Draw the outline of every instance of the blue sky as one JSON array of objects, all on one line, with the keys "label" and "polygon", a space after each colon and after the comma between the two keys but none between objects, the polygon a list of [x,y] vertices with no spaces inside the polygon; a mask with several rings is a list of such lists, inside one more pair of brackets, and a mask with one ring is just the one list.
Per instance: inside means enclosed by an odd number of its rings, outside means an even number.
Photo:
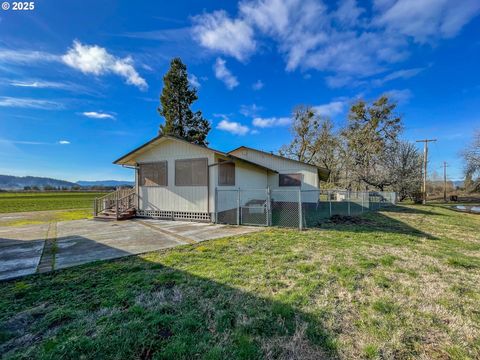
[{"label": "blue sky", "polygon": [[70,180],[132,179],[132,171],[112,165],[112,161],[155,136],[162,119],[157,113],[163,77],[173,56],[180,56],[187,65],[192,85],[198,88],[199,99],[195,104],[213,124],[209,139],[211,147],[226,151],[242,144],[273,152],[290,140],[289,117],[295,104],[308,104],[316,107],[321,114],[331,117],[339,127],[344,124],[349,105],[358,98],[371,100],[386,92],[399,102],[398,111],[404,116],[404,139],[438,138],[438,142],[430,146],[430,171],[440,171],[443,160],[449,163],[450,179],[462,179],[462,166],[458,153],[471,138],[473,129],[480,127],[478,108],[480,101],[480,2],[476,0],[387,0],[359,1],[275,0],[150,2],[114,1],[36,1],[32,11],[0,10],[0,174],[48,176]]}]

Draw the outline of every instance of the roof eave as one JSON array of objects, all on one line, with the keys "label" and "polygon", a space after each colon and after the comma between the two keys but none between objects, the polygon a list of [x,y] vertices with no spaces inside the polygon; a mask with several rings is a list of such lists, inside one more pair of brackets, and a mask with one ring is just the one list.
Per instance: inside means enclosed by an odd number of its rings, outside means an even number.
[{"label": "roof eave", "polygon": [[191,143],[183,139],[178,138],[174,136],[168,135],[158,135],[158,136],[129,152],[123,156],[113,162],[113,164],[120,165],[133,165],[135,162],[132,160],[122,161],[133,155],[137,152],[152,144],[161,139],[169,139],[177,141],[185,142],[192,145],[207,149],[215,153],[225,156],[229,155],[228,154],[208,147],[196,144]]}]

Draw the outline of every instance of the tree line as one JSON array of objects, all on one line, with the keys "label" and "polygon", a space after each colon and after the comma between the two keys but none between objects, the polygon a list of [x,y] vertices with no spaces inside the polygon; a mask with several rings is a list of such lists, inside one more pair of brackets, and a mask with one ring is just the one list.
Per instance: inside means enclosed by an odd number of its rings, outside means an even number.
[{"label": "tree line", "polygon": [[293,123],[291,128],[292,138],[291,142],[283,146],[279,151],[280,155],[328,169],[331,173],[326,187],[335,188],[341,188],[358,191],[363,190],[394,191],[398,193],[400,200],[407,198],[416,199],[420,195],[422,180],[422,156],[413,143],[402,140],[401,136],[403,129],[402,117],[396,112],[396,103],[384,95],[369,104],[363,100],[359,100],[352,104],[349,110],[347,123],[343,128],[336,129],[331,119],[318,113],[312,106],[304,105],[297,106],[294,110],[292,116]]}]

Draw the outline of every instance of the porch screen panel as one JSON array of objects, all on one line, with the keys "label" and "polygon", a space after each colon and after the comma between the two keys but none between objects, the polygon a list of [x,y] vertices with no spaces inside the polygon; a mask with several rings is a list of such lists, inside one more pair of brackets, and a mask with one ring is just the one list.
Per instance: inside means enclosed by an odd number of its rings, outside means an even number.
[{"label": "porch screen panel", "polygon": [[220,163],[219,165],[218,180],[218,185],[221,186],[235,186],[235,163],[231,162],[226,162],[224,163]]},{"label": "porch screen panel", "polygon": [[208,161],[205,157],[200,159],[184,159],[175,161],[175,186],[208,186]]},{"label": "porch screen panel", "polygon": [[139,175],[139,182],[140,186],[168,186],[168,178],[167,161],[160,161],[162,162],[148,163],[144,164],[140,164]]},{"label": "porch screen panel", "polygon": [[301,183],[302,175],[297,173],[298,174],[279,174],[279,186],[282,187],[297,187],[301,186]]}]

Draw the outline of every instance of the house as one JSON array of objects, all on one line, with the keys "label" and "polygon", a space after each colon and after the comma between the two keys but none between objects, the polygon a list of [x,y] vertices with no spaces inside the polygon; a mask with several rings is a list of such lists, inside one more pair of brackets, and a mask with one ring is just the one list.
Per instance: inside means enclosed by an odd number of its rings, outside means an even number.
[{"label": "house", "polygon": [[[321,180],[328,179],[329,171],[315,166],[251,148],[242,146],[227,153],[203,146],[192,144],[184,140],[171,136],[158,136],[116,160],[114,164],[130,167],[135,170],[135,208],[138,216],[199,221],[219,221],[221,213],[225,214],[241,204],[249,207],[249,213],[254,214],[264,208],[268,191],[283,190],[319,190]],[[277,201],[283,200],[277,195]],[[239,190],[242,189],[241,200]]]}]

